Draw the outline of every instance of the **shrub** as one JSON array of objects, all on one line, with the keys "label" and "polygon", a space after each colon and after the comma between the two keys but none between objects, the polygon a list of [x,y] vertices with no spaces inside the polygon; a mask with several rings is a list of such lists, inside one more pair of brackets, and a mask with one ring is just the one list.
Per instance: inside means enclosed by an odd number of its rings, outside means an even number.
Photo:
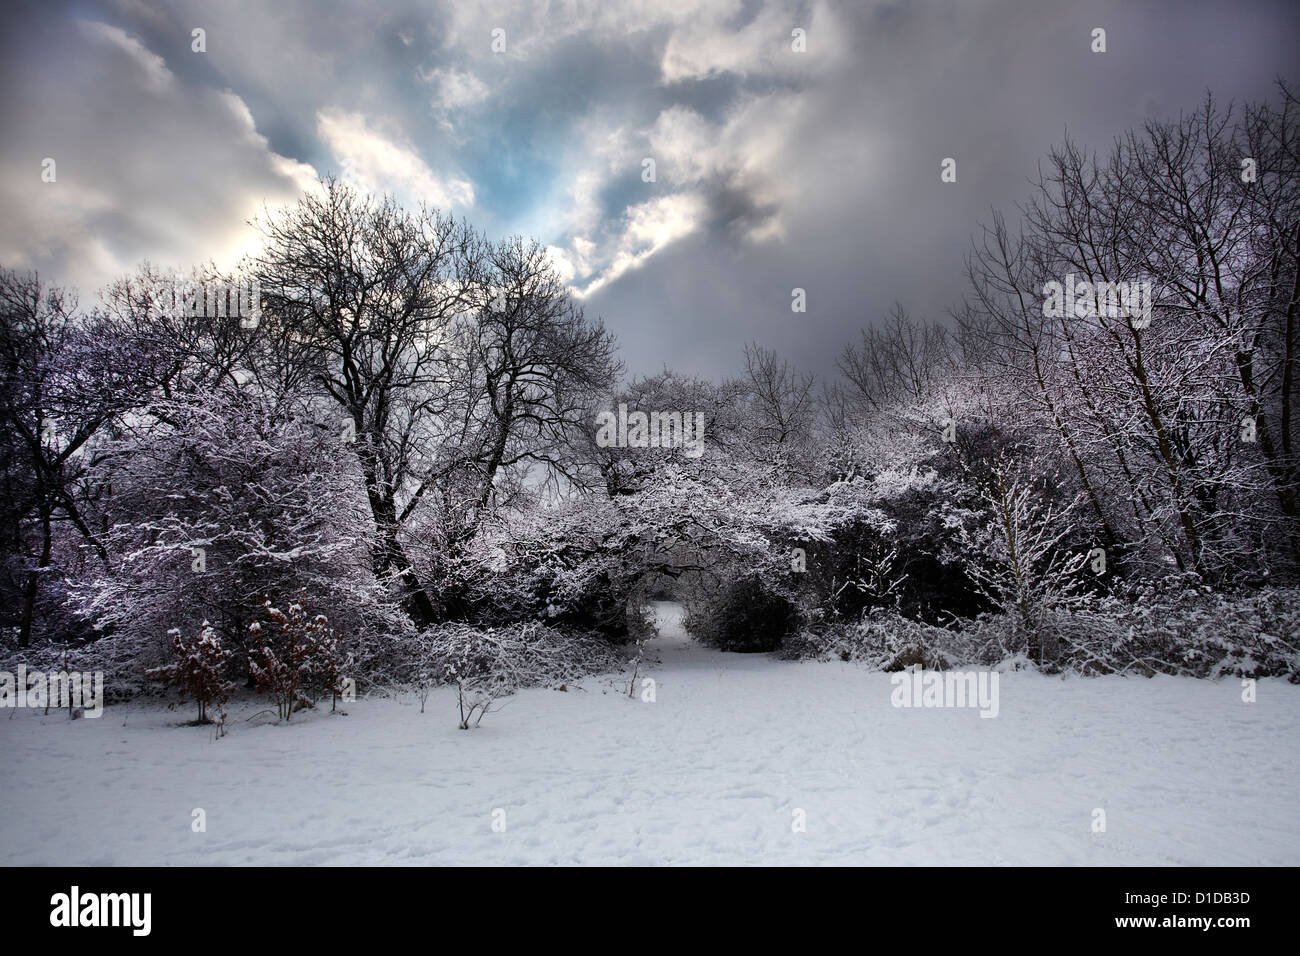
[{"label": "shrub", "polygon": [[197,723],[212,723],[208,712],[211,707],[220,708],[228,699],[234,685],[223,678],[234,652],[223,649],[215,631],[208,622],[204,621],[200,635],[194,642],[186,643],[177,627],[169,631],[174,662],[147,671],[149,677],[160,679],[179,690],[182,701],[188,699],[196,702],[198,711]]},{"label": "shrub", "polygon": [[[1085,598],[1072,607],[1044,611],[1035,630],[1033,663],[1049,673],[1154,675],[1158,673],[1203,678],[1281,676],[1300,684],[1300,589],[1271,589],[1229,596],[1177,577],[1144,586],[1124,595]],[[893,611],[875,610],[853,623],[832,622],[786,641],[782,655],[794,659],[861,661],[880,670],[896,670],[916,663],[932,670],[965,665],[991,666],[1028,663],[1031,643],[1021,620],[1006,614],[984,614],[946,628],[914,621]]]},{"label": "shrub", "polygon": [[555,686],[592,674],[619,670],[624,665],[623,653],[598,635],[585,632],[571,633],[536,622],[483,628],[451,621],[423,633],[420,661],[414,662],[408,679],[417,680],[420,673],[437,675],[446,683],[455,683],[448,669],[456,665],[460,677],[482,682],[490,679],[510,687]]},{"label": "shrub", "polygon": [[589,674],[620,670],[625,655],[596,633],[584,632],[572,633],[536,622],[484,628],[461,622],[448,622],[422,633],[420,650],[410,669],[408,680],[415,683],[421,702],[421,712],[434,682],[456,686],[459,715],[458,728],[467,730],[478,725],[484,715],[494,710],[494,703],[522,686],[560,686]]},{"label": "shrub", "polygon": [[787,641],[781,656],[791,659],[841,660],[863,662],[876,669],[895,672],[917,664],[926,669],[942,669],[958,664],[970,649],[963,647],[960,632],[914,620],[888,609],[873,609],[855,623],[835,622]]},{"label": "shrub", "polygon": [[780,648],[785,638],[796,630],[800,622],[800,616],[794,604],[785,596],[767,587],[759,577],[751,575],[740,578],[730,584],[717,603],[693,602],[686,619],[686,629],[700,641],[724,651],[748,653],[773,651]]},{"label": "shrub", "polygon": [[323,692],[341,693],[342,669],[337,639],[323,614],[309,619],[301,604],[293,603],[286,614],[265,601],[264,605],[268,618],[279,629],[277,639],[270,640],[261,622],[254,622],[249,628],[254,643],[249,654],[249,670],[259,692],[271,692],[275,698],[280,719],[289,720],[296,704],[305,707],[315,706],[307,694]]},{"label": "shrub", "polygon": [[515,686],[506,675],[492,671],[490,658],[476,652],[475,648],[465,647],[457,658],[449,661],[444,665],[444,680],[456,686],[459,718],[458,729],[468,730],[479,725],[483,717],[493,709],[492,705],[500,698],[509,696],[514,692]]},{"label": "shrub", "polygon": [[1300,683],[1300,588],[1266,589],[1253,593],[1233,595],[1215,592],[1203,585],[1188,586],[1181,578],[1143,586],[1125,598],[1111,597],[1099,599],[1061,627],[1057,668],[1080,671],[1115,672],[1148,675],[1159,673],[1199,677],[1252,677],[1283,676]]}]

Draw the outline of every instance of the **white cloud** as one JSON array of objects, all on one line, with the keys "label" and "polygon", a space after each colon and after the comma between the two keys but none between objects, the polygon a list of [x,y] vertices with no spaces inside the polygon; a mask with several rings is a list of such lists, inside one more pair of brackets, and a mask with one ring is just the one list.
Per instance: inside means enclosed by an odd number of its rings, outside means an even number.
[{"label": "white cloud", "polygon": [[96,21],[80,20],[76,22],[86,36],[96,43],[112,45],[125,54],[138,68],[146,86],[151,92],[162,93],[174,84],[174,75],[167,67],[163,58],[149,51],[137,37],[128,34],[120,28]]},{"label": "white cloud", "polygon": [[546,247],[546,251],[555,270],[561,280],[567,284],[573,282],[577,274],[577,267],[574,262],[571,253],[559,247],[551,245]]},{"label": "white cloud", "polygon": [[[761,212],[732,225],[733,235],[750,242],[766,242],[785,238],[781,208],[797,197],[798,186],[780,172],[797,164],[789,155],[791,136],[801,119],[798,95],[776,93],[744,100],[721,122],[711,123],[692,109],[676,105],[662,111],[652,126],[639,135],[592,118],[579,132],[579,148],[573,152],[579,164],[568,176],[567,201],[563,204],[567,242],[554,246],[573,273],[565,277],[584,298],[631,270],[643,266],[652,256],[705,225],[710,217],[708,193],[725,188],[745,195]],[[621,177],[639,176],[645,156],[656,159],[656,184],[645,187],[659,194],[625,208],[617,218],[609,218],[603,193]]]},{"label": "white cloud", "polygon": [[527,0],[459,0],[448,7],[449,18],[442,35],[444,49],[479,50],[483,56],[501,55],[490,53],[490,31],[498,27],[506,31],[506,56],[522,60],[543,52],[573,36],[581,35],[621,40],[629,35],[668,25],[685,30],[697,29],[703,22],[724,22],[742,11],[742,0],[626,0],[617,4],[604,0],[569,0],[543,4]]},{"label": "white cloud", "polygon": [[719,129],[711,126],[701,115],[686,107],[675,106],[661,112],[647,136],[651,154],[656,160],[659,173],[677,185],[697,182],[716,166]]},{"label": "white cloud", "polygon": [[480,103],[490,95],[489,87],[471,73],[450,68],[446,69],[436,68],[419,74],[420,79],[434,88],[435,96],[433,104],[435,108],[446,110],[458,110]]},{"label": "white cloud", "polygon": [[[185,268],[211,260],[220,268],[232,268],[257,239],[246,223],[263,208],[293,201],[316,177],[312,167],[275,153],[257,129],[245,102],[232,92],[189,86],[137,37],[104,23],[61,20],[49,39],[61,53],[56,59],[39,45],[19,50],[12,66],[27,77],[23,98],[12,103],[8,134],[0,142],[0,208],[7,210],[0,236],[0,260],[6,267],[38,270],[49,280],[79,287],[86,302],[98,288],[149,259],[160,267]],[[56,182],[41,182],[39,164],[45,156],[56,160]]]},{"label": "white cloud", "polygon": [[397,130],[380,128],[378,123],[372,124],[362,113],[328,109],[317,112],[317,136],[341,164],[343,177],[369,192],[391,192],[408,201],[421,201],[444,208],[455,206],[468,207],[474,203],[473,185],[464,178],[441,178],[431,170],[408,140]]},{"label": "white cloud", "polygon": [[680,193],[655,198],[628,208],[623,217],[624,227],[615,245],[609,264],[598,278],[581,291],[583,298],[604,287],[629,270],[637,268],[660,250],[695,231],[702,224],[706,206],[701,196],[690,193]]},{"label": "white cloud", "polygon": [[[687,23],[679,23],[668,38],[660,64],[663,83],[705,78],[722,74],[788,76],[825,72],[840,61],[849,51],[832,6],[823,0],[807,8],[790,0],[776,0],[764,4],[753,18],[738,28],[729,27],[739,11],[734,4],[705,6]],[[794,45],[796,29],[803,31],[803,52],[795,52]]]}]

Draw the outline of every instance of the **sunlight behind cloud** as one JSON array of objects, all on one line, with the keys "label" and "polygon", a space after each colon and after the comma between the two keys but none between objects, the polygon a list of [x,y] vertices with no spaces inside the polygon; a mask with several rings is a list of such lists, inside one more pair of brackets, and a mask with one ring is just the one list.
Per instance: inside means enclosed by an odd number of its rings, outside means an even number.
[{"label": "sunlight behind cloud", "polygon": [[410,201],[422,201],[441,208],[473,206],[474,190],[470,181],[460,178],[442,179],[430,169],[411,144],[399,132],[382,130],[360,113],[326,109],[317,113],[317,135],[340,163],[342,176],[373,193],[392,192]]}]

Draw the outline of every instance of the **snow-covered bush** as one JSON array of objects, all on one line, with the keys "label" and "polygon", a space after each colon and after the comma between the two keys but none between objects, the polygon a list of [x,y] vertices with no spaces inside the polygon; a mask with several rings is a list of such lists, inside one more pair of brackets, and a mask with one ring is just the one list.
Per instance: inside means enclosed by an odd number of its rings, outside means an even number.
[{"label": "snow-covered bush", "polygon": [[478,726],[484,716],[491,711],[495,702],[514,693],[515,686],[508,676],[492,669],[492,660],[481,653],[481,648],[466,646],[460,655],[445,663],[443,675],[446,682],[456,687],[459,718],[458,729],[467,730]]},{"label": "snow-covered bush", "polygon": [[697,640],[724,651],[743,652],[770,652],[778,649],[787,636],[795,632],[800,622],[799,610],[786,595],[770,587],[757,575],[746,575],[724,585],[721,593],[697,596],[688,603],[685,627]]},{"label": "snow-covered bush", "polygon": [[434,684],[456,686],[461,730],[475,726],[497,701],[524,687],[559,687],[588,675],[618,671],[626,664],[626,653],[598,634],[589,632],[570,632],[537,622],[488,627],[461,622],[448,622],[424,631],[412,645],[415,652],[394,682],[414,687],[421,700],[421,712]]},{"label": "snow-covered bush", "polygon": [[395,616],[388,583],[375,579],[370,566],[370,526],[363,497],[338,450],[338,439],[294,400],[215,390],[150,407],[151,416],[108,449],[103,477],[109,489],[103,505],[111,523],[103,537],[110,556],[107,566],[92,567],[75,588],[76,609],[110,642],[126,642],[143,653],[142,669],[164,657],[163,635],[174,625],[190,631],[206,619],[228,647],[245,648],[249,624],[260,615],[263,601],[285,602],[303,593],[350,640],[388,628]]},{"label": "snow-covered bush", "polygon": [[962,663],[972,654],[969,644],[958,631],[914,620],[889,609],[877,608],[865,614],[856,622],[836,621],[787,639],[780,655],[788,659],[853,661],[865,663],[874,669],[893,671],[916,665],[929,669],[942,669]]},{"label": "snow-covered bush", "polygon": [[565,631],[536,622],[495,627],[478,627],[458,621],[438,626],[422,634],[420,658],[412,661],[402,682],[417,682],[421,671],[438,674],[444,682],[454,682],[448,668],[455,666],[460,677],[497,683],[511,688],[536,686],[553,687],[588,675],[620,670],[625,662],[625,654],[598,634]]},{"label": "snow-covered bush", "polygon": [[189,700],[197,704],[197,723],[211,723],[209,711],[214,708],[219,711],[235,686],[225,678],[235,653],[222,647],[219,637],[213,628],[205,621],[198,639],[186,642],[178,628],[170,630],[172,663],[148,670],[147,675],[161,680],[178,690],[182,701]]},{"label": "snow-covered bush", "polygon": [[919,622],[887,610],[873,610],[856,622],[830,622],[787,639],[781,655],[794,659],[859,661],[885,671],[917,664],[930,668],[965,666],[1022,666],[1030,663],[1049,673],[1153,675],[1157,673],[1205,678],[1282,676],[1300,684],[1300,589],[1271,589],[1230,596],[1179,577],[1157,583],[1145,583],[1126,594],[1086,597],[1068,607],[1054,607],[1042,612],[1038,625],[1044,651],[1042,659],[1027,656],[1021,621],[1013,615],[987,613],[942,627]]},{"label": "snow-covered bush", "polygon": [[275,608],[268,600],[264,606],[269,623],[254,622],[248,627],[252,638],[249,654],[249,670],[259,692],[269,692],[275,698],[279,718],[289,721],[294,710],[314,706],[313,695],[324,693],[339,694],[343,678],[342,663],[337,639],[325,615],[309,616],[300,603],[291,604],[287,613]]},{"label": "snow-covered bush", "polygon": [[502,626],[515,622],[537,621],[569,631],[598,631],[613,643],[628,639],[630,623],[628,612],[643,563],[633,532],[610,502],[597,499],[518,509],[487,523],[463,551],[455,565],[446,569],[444,594],[454,594],[460,618],[484,626]]},{"label": "snow-covered bush", "polygon": [[[106,704],[120,703],[144,695],[161,695],[166,689],[147,674],[149,669],[169,663],[171,642],[165,633],[151,638],[112,639],[102,638],[74,647],[78,670],[102,672],[104,676],[104,698]],[[51,672],[59,670],[68,644],[41,643],[27,648],[11,649],[0,656],[0,670],[14,673],[21,664],[31,671]]]},{"label": "snow-covered bush", "polygon": [[1062,630],[1057,666],[1074,670],[1144,674],[1162,673],[1200,677],[1241,676],[1250,677],[1283,676],[1300,683],[1300,589],[1284,588],[1229,595],[1178,577],[1159,582],[1142,583],[1130,595],[1102,598],[1071,615]]},{"label": "snow-covered bush", "polygon": [[803,518],[788,541],[805,552],[804,570],[793,583],[800,590],[800,603],[812,621],[854,621],[871,608],[896,608],[909,617],[934,621],[947,614],[973,615],[983,608],[983,600],[962,568],[957,529],[949,517],[953,504],[964,492],[956,482],[940,477],[934,469],[915,467],[906,469],[887,468],[875,474],[837,481],[803,501],[796,512]]},{"label": "snow-covered bush", "polygon": [[[1049,673],[1068,671],[1086,674],[1115,673],[1148,676],[1158,673],[1206,678],[1229,676],[1283,676],[1300,683],[1300,589],[1272,589],[1240,594],[1225,594],[1178,576],[1159,582],[1146,582],[1120,594],[1088,597],[1069,607],[1048,609],[1039,621],[1044,657],[1033,661]],[[968,649],[970,662],[988,664],[1004,662],[1023,650],[1018,637],[1019,622],[1010,616],[989,614],[961,624],[962,646]]]},{"label": "snow-covered bush", "polygon": [[1071,516],[1078,500],[1055,501],[1044,481],[1021,473],[1028,465],[1003,454],[990,464],[988,477],[979,482],[978,510],[968,522],[962,509],[953,508],[953,522],[963,546],[967,574],[1011,628],[1003,650],[1012,654],[1022,652],[1042,664],[1056,654],[1049,622],[1083,601],[1083,570],[1087,562],[1087,549],[1070,545],[1079,528]]}]

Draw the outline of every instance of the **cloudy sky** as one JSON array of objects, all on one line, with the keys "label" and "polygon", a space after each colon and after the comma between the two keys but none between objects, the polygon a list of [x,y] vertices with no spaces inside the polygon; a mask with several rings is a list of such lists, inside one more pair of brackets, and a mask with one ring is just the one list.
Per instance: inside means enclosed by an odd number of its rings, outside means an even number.
[{"label": "cloudy sky", "polygon": [[[461,213],[491,234],[527,233],[545,242],[578,296],[618,334],[631,372],[671,367],[707,375],[737,370],[742,342],[755,340],[818,372],[828,371],[842,345],[897,300],[917,316],[940,317],[963,296],[962,257],[980,220],[1023,199],[1041,156],[1066,133],[1101,150],[1129,126],[1195,108],[1209,88],[1221,99],[1264,97],[1278,75],[1294,80],[1300,4],[1282,2],[1151,2],[680,0],[490,2],[455,0],[412,1],[6,2],[0,27],[0,263],[80,286],[86,300],[102,282],[144,261],[181,266],[208,259],[230,266],[256,237],[245,222],[263,206],[290,202],[319,175],[338,174],[362,186]],[[957,183],[939,180],[944,157],[957,159]],[[807,290],[806,314],[789,309],[794,287]],[[1106,53],[1091,52],[1092,30],[1106,29]],[[42,182],[42,161],[53,158],[55,182]],[[203,29],[206,52],[195,52],[194,29]]]}]

